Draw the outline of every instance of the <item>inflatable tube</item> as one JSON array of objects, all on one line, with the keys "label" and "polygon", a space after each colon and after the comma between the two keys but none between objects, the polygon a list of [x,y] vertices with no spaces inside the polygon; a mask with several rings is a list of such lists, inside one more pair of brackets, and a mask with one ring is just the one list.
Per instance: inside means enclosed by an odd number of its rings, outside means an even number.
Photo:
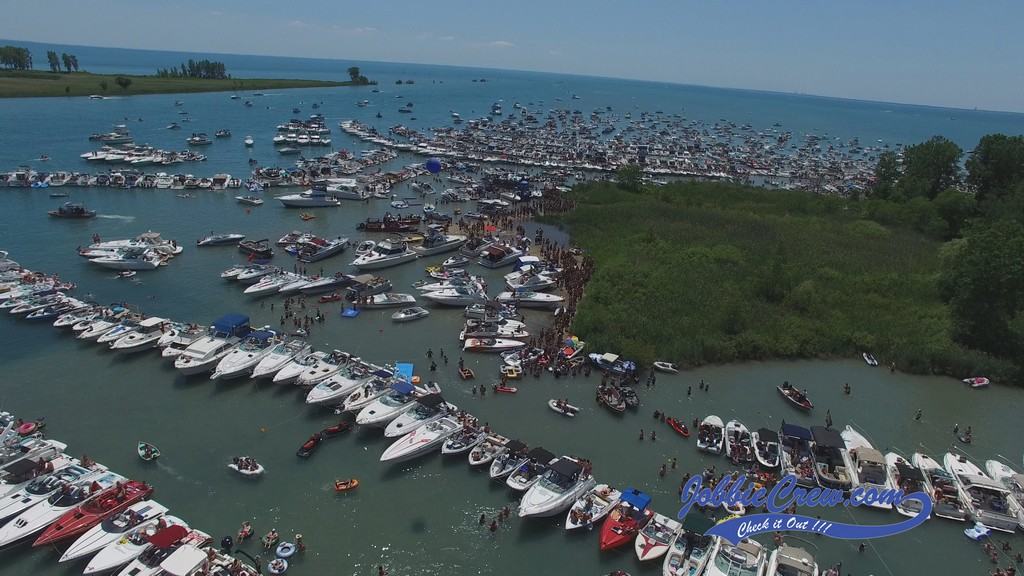
[{"label": "inflatable tube", "polygon": [[267,566],[269,572],[274,575],[281,574],[285,573],[288,568],[288,562],[281,558],[277,558],[277,559],[270,561]]},{"label": "inflatable tube", "polygon": [[421,382],[421,378],[418,376],[413,375],[411,379],[411,384],[415,385],[419,384]]},{"label": "inflatable tube", "polygon": [[275,552],[277,557],[284,559],[291,557],[296,552],[297,548],[293,543],[287,542],[281,542],[277,547]]},{"label": "inflatable tube", "polygon": [[25,422],[17,428],[17,433],[22,436],[26,436],[32,434],[38,430],[38,424],[35,422]]}]

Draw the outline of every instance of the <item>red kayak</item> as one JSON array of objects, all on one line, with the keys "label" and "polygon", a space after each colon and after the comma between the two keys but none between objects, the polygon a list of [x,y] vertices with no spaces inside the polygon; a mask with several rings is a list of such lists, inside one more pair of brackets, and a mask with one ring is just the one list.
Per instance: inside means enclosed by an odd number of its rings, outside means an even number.
[{"label": "red kayak", "polygon": [[67,512],[45,530],[34,543],[33,546],[40,546],[53,543],[71,537],[76,537],[108,518],[124,511],[137,502],[148,499],[153,491],[152,487],[141,481],[131,480],[111,487],[77,507]]},{"label": "red kayak", "polygon": [[338,301],[342,300],[342,295],[338,293],[332,293],[334,294],[320,296],[319,301],[321,303],[326,303]]},{"label": "red kayak", "polygon": [[670,417],[666,419],[666,421],[670,427],[678,433],[685,438],[687,438],[690,436],[690,432],[686,424],[680,421]]},{"label": "red kayak", "polygon": [[518,391],[517,387],[512,387],[497,385],[494,386],[494,391],[500,393],[505,393],[514,394]]},{"label": "red kayak", "polygon": [[653,513],[648,507],[651,497],[635,489],[629,489],[623,493],[620,503],[609,514],[602,525],[599,542],[601,551],[613,549],[634,541],[638,533],[652,519]]}]

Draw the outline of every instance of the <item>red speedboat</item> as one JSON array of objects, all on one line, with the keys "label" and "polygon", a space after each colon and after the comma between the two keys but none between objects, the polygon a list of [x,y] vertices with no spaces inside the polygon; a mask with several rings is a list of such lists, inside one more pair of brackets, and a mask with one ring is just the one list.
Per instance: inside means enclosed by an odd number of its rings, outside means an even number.
[{"label": "red speedboat", "polygon": [[777,390],[791,403],[798,408],[804,410],[809,411],[813,408],[813,404],[807,396],[803,392],[792,386],[788,382],[784,382],[782,386],[777,386]]},{"label": "red speedboat", "polygon": [[131,480],[111,487],[81,505],[67,512],[45,530],[34,543],[33,546],[41,546],[80,535],[109,517],[119,514],[137,502],[148,498],[153,493],[153,488],[144,482]]},{"label": "red speedboat", "polygon": [[648,495],[635,489],[630,488],[623,492],[620,502],[606,518],[602,526],[600,536],[600,550],[604,551],[616,548],[633,541],[641,529],[649,522],[653,515],[652,511],[648,509],[651,499]]},{"label": "red speedboat", "polygon": [[685,423],[676,419],[670,417],[665,420],[669,426],[678,433],[685,438],[687,438],[690,436],[690,432],[688,428]]}]

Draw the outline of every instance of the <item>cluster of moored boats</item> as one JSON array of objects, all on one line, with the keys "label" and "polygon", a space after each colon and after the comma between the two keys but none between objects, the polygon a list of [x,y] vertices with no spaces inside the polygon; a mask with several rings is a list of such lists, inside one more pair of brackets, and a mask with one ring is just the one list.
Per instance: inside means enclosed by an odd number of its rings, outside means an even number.
[{"label": "cluster of moored boats", "polygon": [[66,545],[59,559],[60,563],[85,562],[84,574],[110,572],[122,576],[256,576],[261,571],[215,548],[210,535],[192,527],[179,517],[170,515],[168,507],[150,499],[155,488],[142,481],[127,478],[94,461],[68,456],[66,443],[43,437],[40,422],[25,422],[4,411],[0,416],[0,523],[0,547],[26,540],[33,540],[33,546]]},{"label": "cluster of moored boats", "polygon": [[175,241],[162,238],[159,233],[149,231],[134,238],[103,241],[95,236],[92,244],[78,249],[79,255],[87,259],[92,263],[107,268],[127,272],[154,270],[161,266],[166,266],[170,260],[182,252],[183,248]]}]

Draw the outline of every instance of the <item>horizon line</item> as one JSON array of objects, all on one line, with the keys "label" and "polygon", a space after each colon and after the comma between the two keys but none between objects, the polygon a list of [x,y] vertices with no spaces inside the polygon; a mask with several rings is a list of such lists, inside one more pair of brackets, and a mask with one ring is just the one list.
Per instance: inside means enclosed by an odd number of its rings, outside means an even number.
[{"label": "horizon line", "polygon": [[977,112],[997,114],[1024,115],[1024,110],[1006,110],[975,107],[971,108],[945,105],[870,99],[793,91],[784,91],[759,88],[727,86],[707,84],[697,84],[680,81],[660,80],[622,76],[607,76],[603,75],[518,68],[503,68],[497,67],[426,62],[378,60],[344,59],[334,57],[281,55],[231,52],[179,50],[79,44],[73,44],[24,39],[0,38],[0,42],[29,42],[37,44],[45,44],[49,43],[65,46],[117,50],[194,54],[199,55],[258,57],[300,60],[318,60],[336,62],[360,62],[386,64],[428,66],[509,72],[519,72],[634,82],[641,82],[666,85],[760,93],[761,94],[837,100],[842,101],[884,105],[894,105],[966,112]]}]

